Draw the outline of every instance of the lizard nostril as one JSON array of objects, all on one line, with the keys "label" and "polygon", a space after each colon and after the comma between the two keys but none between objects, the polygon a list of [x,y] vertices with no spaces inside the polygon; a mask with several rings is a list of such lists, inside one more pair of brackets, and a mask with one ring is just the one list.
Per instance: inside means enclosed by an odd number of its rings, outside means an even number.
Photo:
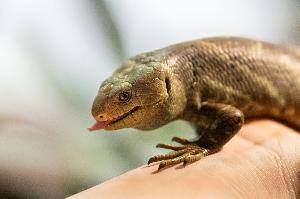
[{"label": "lizard nostril", "polygon": [[102,121],[106,120],[106,118],[104,114],[101,114],[97,116],[97,120]]}]

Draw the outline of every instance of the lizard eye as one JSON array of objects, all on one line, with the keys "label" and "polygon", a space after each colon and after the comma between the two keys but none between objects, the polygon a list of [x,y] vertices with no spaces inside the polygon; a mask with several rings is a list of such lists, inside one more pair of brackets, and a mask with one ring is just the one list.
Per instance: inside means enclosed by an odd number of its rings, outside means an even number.
[{"label": "lizard eye", "polygon": [[131,98],[131,93],[126,91],[124,91],[120,93],[119,96],[119,101],[124,102],[128,102]]}]

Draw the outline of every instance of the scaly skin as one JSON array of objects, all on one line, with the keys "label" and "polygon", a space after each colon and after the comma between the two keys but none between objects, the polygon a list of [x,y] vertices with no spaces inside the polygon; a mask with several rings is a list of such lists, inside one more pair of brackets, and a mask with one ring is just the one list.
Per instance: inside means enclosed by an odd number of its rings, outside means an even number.
[{"label": "scaly skin", "polygon": [[178,146],[161,144],[156,147],[171,149],[175,151],[165,155],[160,155],[150,158],[149,163],[160,161],[159,169],[182,162],[186,164],[200,159],[205,156],[218,151],[239,131],[245,120],[255,117],[266,117],[281,121],[300,131],[300,50],[294,47],[282,46],[249,39],[229,37],[221,37],[190,41],[174,45],[155,51],[141,54],[127,60],[113,75],[103,82],[93,104],[92,113],[98,123],[89,130],[104,128],[110,130],[125,128],[135,128],[148,130],[157,128],[173,120],[182,119],[190,122],[195,125],[199,138],[193,141],[189,141],[185,139],[176,137],[172,140],[182,144]]}]

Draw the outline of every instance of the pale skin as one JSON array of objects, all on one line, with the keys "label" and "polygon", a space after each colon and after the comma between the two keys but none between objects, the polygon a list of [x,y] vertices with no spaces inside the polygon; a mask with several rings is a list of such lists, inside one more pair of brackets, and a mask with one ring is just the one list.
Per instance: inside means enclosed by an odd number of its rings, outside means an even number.
[{"label": "pale skin", "polygon": [[157,173],[158,165],[148,166],[143,166],[71,197],[72,199],[93,198],[135,198],[141,196],[144,198],[171,198],[175,199],[180,198],[281,198],[296,198],[300,196],[300,135],[295,131],[279,123],[269,120],[259,120],[243,126],[240,132],[219,152],[204,158],[202,160],[186,166],[183,170],[183,165],[177,165]]}]

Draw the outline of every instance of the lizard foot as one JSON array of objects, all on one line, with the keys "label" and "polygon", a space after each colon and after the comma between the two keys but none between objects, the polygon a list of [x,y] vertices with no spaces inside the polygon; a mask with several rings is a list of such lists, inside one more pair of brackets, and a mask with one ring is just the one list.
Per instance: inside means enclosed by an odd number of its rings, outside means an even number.
[{"label": "lizard foot", "polygon": [[209,150],[201,147],[196,144],[189,141],[183,138],[175,137],[171,140],[180,143],[181,145],[179,146],[167,144],[159,144],[155,147],[174,150],[174,151],[167,154],[154,156],[149,159],[148,164],[150,164],[156,162],[160,162],[158,170],[160,170],[167,167],[175,165],[182,162],[184,166],[189,163],[191,163],[201,159],[203,157],[209,154]]}]

